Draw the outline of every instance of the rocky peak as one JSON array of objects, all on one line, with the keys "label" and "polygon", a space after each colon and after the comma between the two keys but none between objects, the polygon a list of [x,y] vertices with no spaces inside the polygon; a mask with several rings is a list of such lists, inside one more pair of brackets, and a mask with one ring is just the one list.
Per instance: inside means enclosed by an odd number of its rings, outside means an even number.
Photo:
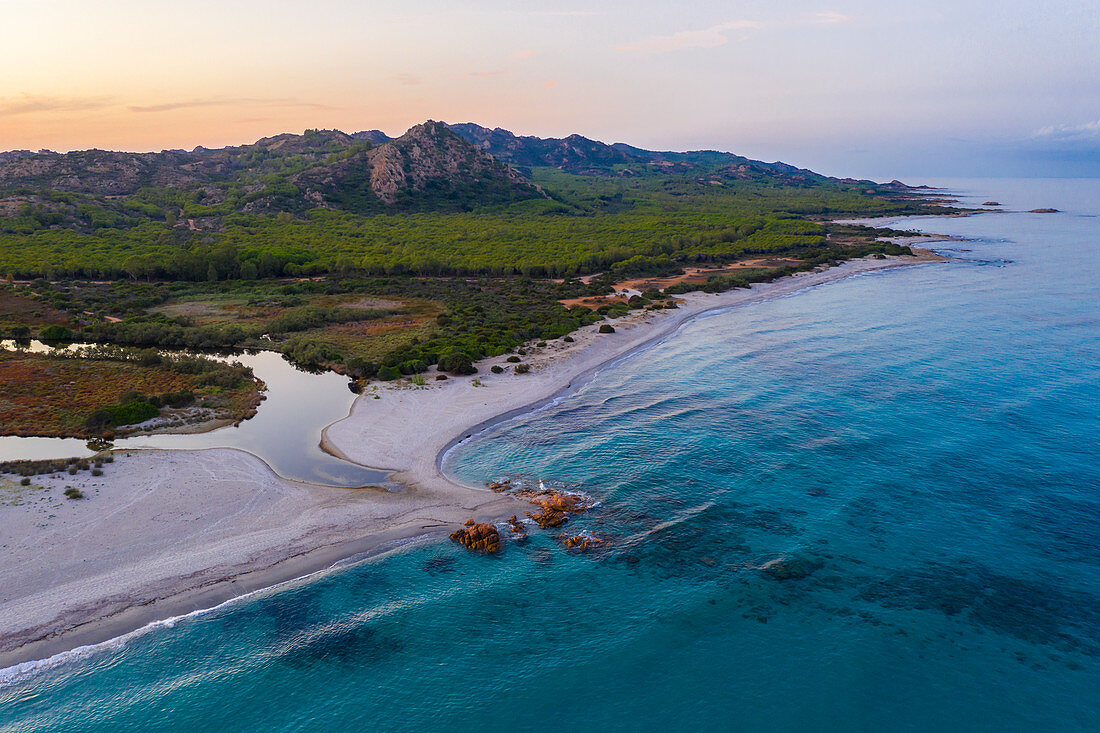
[{"label": "rocky peak", "polygon": [[379,203],[384,208],[420,209],[426,207],[440,209],[470,209],[480,205],[506,203],[541,196],[541,192],[515,171],[457,135],[444,123],[431,120],[413,127],[397,138],[329,164],[319,165],[308,169],[291,180],[309,201],[322,201],[326,205],[361,211],[375,210]]}]

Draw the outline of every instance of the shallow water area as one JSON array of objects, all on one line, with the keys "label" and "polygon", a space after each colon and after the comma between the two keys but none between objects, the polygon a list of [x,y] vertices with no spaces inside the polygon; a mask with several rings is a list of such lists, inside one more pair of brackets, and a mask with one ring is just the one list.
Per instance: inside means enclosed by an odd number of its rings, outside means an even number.
[{"label": "shallow water area", "polygon": [[[1100,418],[1093,395],[1100,390],[1100,181],[989,181],[944,184],[1016,209],[1058,207],[1064,214],[1014,213],[896,221],[892,225],[970,238],[944,244],[957,258],[950,262],[884,271],[697,318],[665,341],[601,371],[572,394],[495,427],[449,452],[444,468],[470,484],[520,476],[525,484],[585,492],[598,505],[554,530],[530,529],[527,543],[509,542],[500,557],[482,557],[443,542],[347,566],[139,635],[123,645],[72,656],[0,687],[0,726],[13,730],[301,730],[315,727],[450,730],[482,721],[531,729],[806,731],[1088,731],[1100,729]],[[564,549],[561,535],[607,538],[607,547],[585,554]]]},{"label": "shallow water area", "polygon": [[[268,387],[254,418],[204,433],[133,436],[113,441],[116,450],[139,449],[193,450],[212,448],[236,448],[256,455],[281,476],[289,479],[342,487],[379,486],[393,487],[387,472],[368,468],[343,460],[323,451],[320,446],[321,434],[325,427],[347,416],[356,396],[348,388],[349,379],[333,372],[313,373],[298,369],[275,352],[261,351],[217,357],[246,364]],[[72,439],[0,436],[0,460],[41,459],[90,456],[93,452],[84,440]],[[47,347],[32,341],[31,350],[42,350]]]}]

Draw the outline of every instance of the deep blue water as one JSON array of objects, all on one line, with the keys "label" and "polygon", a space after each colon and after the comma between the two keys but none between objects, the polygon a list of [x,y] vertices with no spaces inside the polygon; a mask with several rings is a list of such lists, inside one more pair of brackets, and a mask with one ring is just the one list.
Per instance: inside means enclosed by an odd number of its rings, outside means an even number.
[{"label": "deep blue water", "polygon": [[[903,221],[902,226],[974,238],[945,245],[958,261],[868,275],[694,320],[674,337],[602,372],[578,392],[464,445],[450,456],[447,467],[471,483],[511,475],[578,486],[601,503],[565,526],[611,539],[606,552],[573,556],[547,530],[493,558],[472,556],[450,544],[433,543],[346,567],[141,634],[125,643],[68,658],[0,687],[0,725],[9,730],[445,730],[483,728],[546,730],[997,731],[1100,730],[1100,181],[988,181],[956,183],[1016,209],[1055,206],[1065,214],[1012,214]],[[814,572],[779,581],[758,568],[776,557]]]}]

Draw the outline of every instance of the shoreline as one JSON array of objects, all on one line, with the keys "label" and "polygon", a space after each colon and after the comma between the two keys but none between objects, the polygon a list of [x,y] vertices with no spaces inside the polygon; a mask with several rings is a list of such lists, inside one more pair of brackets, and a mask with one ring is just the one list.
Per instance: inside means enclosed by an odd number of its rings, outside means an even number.
[{"label": "shoreline", "polygon": [[[363,395],[354,402],[350,416],[327,427],[322,434],[322,447],[333,454],[364,465],[388,467],[394,471],[394,478],[407,486],[441,488],[462,485],[442,468],[446,454],[458,445],[517,416],[528,413],[584,385],[597,371],[672,337],[680,328],[701,315],[776,298],[854,276],[887,269],[948,261],[926,249],[914,257],[898,257],[881,260],[851,260],[834,267],[787,276],[779,280],[718,294],[695,292],[678,297],[683,301],[677,310],[652,312],[636,311],[614,322],[616,334],[596,335],[597,323],[572,332],[576,342],[566,347],[550,347],[543,353],[525,358],[532,366],[532,373],[522,376],[510,374],[477,374],[484,386],[497,392],[490,406],[469,388],[470,377],[447,381],[468,387],[462,391],[431,386],[420,390],[395,389],[397,404],[375,408]],[[429,395],[452,398],[448,405],[458,404],[465,419],[456,421],[432,419],[447,416],[438,406],[441,400]],[[397,438],[384,444],[358,429],[367,424]],[[484,367],[509,366],[504,355],[479,362]],[[451,436],[442,440],[425,427],[437,425],[439,432]],[[419,425],[408,416],[420,415]]]},{"label": "shoreline", "polygon": [[[58,582],[53,571],[48,586],[32,572],[24,572],[23,585],[30,587],[31,597],[0,598],[0,671],[82,647],[105,643],[164,620],[212,608],[246,595],[322,572],[331,567],[372,557],[442,534],[469,518],[495,522],[515,512],[520,500],[462,484],[444,471],[445,455],[457,445],[519,415],[527,413],[579,387],[601,369],[668,339],[688,322],[704,314],[781,297],[849,277],[887,269],[946,261],[936,254],[850,262],[720,294],[688,293],[677,310],[636,311],[613,322],[616,334],[597,335],[598,324],[573,332],[574,344],[557,343],[529,355],[530,375],[489,374],[492,364],[506,365],[505,356],[483,361],[477,376],[453,378],[421,388],[393,385],[357,397],[348,416],[322,430],[321,448],[336,456],[368,467],[385,467],[406,489],[400,492],[326,487],[283,480],[254,455],[230,449],[164,452],[152,451],[122,463],[137,463],[146,475],[165,475],[165,463],[184,467],[172,473],[176,487],[206,472],[219,484],[224,473],[234,474],[220,503],[204,492],[182,491],[181,510],[193,512],[186,520],[208,526],[197,533],[170,524],[184,541],[200,539],[201,545],[170,548],[183,561],[147,552],[131,558],[117,542],[95,556],[98,574],[74,570],[71,582]],[[116,469],[96,482],[144,507],[151,498],[139,487],[144,477]],[[132,521],[161,521],[157,499]],[[59,606],[55,617],[38,624],[28,622]],[[58,511],[83,509],[82,502],[60,503]],[[0,558],[0,570],[9,578],[10,557]],[[215,555],[221,563],[202,564]],[[242,496],[248,506],[236,511]],[[40,558],[41,547],[28,556]]]}]

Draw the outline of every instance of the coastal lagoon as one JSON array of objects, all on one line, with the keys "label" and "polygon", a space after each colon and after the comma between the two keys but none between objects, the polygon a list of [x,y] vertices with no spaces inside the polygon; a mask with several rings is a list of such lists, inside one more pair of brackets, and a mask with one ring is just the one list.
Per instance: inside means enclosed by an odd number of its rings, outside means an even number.
[{"label": "coastal lagoon", "polygon": [[[115,450],[142,449],[195,450],[214,448],[231,448],[246,451],[259,457],[283,478],[339,487],[360,487],[368,485],[393,486],[384,470],[373,470],[331,455],[320,448],[322,432],[326,426],[347,416],[356,395],[349,390],[349,378],[333,372],[315,373],[302,370],[283,359],[277,351],[257,351],[215,357],[223,360],[239,362],[253,369],[254,374],[268,386],[254,418],[206,432],[183,434],[137,435],[112,441]],[[82,439],[0,436],[0,460],[33,460],[91,456],[95,451]],[[48,350],[39,342],[32,342],[31,349]],[[5,342],[5,348],[14,348],[13,342]]]},{"label": "coastal lagoon", "polygon": [[578,488],[600,503],[563,529],[611,540],[607,549],[580,556],[563,550],[550,529],[489,559],[434,541],[338,568],[102,645],[2,672],[0,727],[6,730],[301,730],[317,727],[437,730],[493,725],[538,729],[903,730],[1095,730],[1100,719],[1100,419],[1100,181],[951,181],[969,203],[995,199],[1015,210],[1057,206],[1059,214],[1002,213],[958,218],[891,220],[892,226],[967,237],[938,247],[954,261],[880,272],[694,319],[673,336],[602,369],[575,392],[464,443],[448,455],[446,470],[470,484],[511,476]]}]

